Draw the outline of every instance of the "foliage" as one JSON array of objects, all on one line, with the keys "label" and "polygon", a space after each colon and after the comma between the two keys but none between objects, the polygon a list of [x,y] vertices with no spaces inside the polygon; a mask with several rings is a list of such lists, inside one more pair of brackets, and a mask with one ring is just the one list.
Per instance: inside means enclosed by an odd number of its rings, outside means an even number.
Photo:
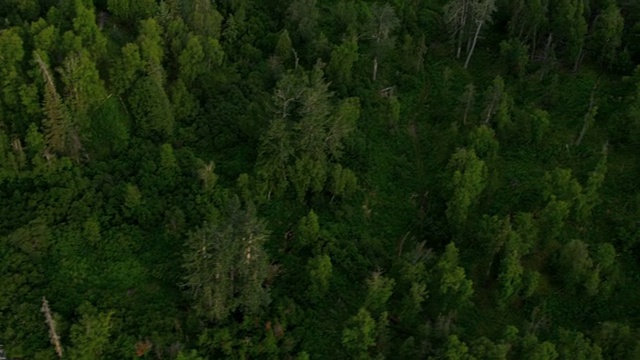
[{"label": "foliage", "polygon": [[640,69],[631,69],[640,60],[640,7],[632,0],[411,0],[257,1],[235,0],[5,0],[0,2],[0,311],[0,357],[20,359],[131,359],[230,359],[634,359],[640,357],[639,320],[640,189],[637,185],[640,148]]}]

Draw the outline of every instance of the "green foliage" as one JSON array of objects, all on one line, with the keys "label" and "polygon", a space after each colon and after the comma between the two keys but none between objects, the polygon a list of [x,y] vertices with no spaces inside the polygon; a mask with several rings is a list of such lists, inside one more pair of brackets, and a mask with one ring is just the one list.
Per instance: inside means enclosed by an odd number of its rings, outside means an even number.
[{"label": "green foliage", "polygon": [[469,150],[462,148],[458,148],[449,161],[448,170],[452,174],[449,187],[452,194],[447,204],[446,214],[454,229],[460,229],[464,228],[469,212],[476,203],[486,185],[487,171],[484,161],[478,158],[474,150]]},{"label": "green foliage", "polygon": [[502,41],[500,44],[500,52],[506,63],[510,73],[518,77],[524,76],[529,59],[529,55],[528,46],[516,39],[511,39],[508,41]]},{"label": "green foliage", "polygon": [[133,43],[128,43],[121,50],[122,54],[118,59],[115,65],[111,67],[110,80],[112,85],[118,93],[122,93],[128,90],[133,83],[138,79],[143,68],[143,64],[138,44]]},{"label": "green foliage", "polygon": [[365,303],[365,307],[374,315],[380,314],[385,308],[386,304],[393,292],[393,288],[396,280],[384,277],[380,272],[374,272],[367,281],[367,289],[368,287],[367,297]]},{"label": "green foliage", "polygon": [[520,257],[517,250],[508,250],[508,252],[501,262],[501,269],[497,279],[500,283],[499,302],[501,304],[507,304],[509,300],[521,290],[523,281],[522,278],[524,270],[520,262]]},{"label": "green foliage", "polygon": [[320,229],[318,217],[314,211],[310,210],[309,214],[301,219],[298,225],[297,232],[300,246],[315,246],[318,240]]},{"label": "green foliage", "polygon": [[329,255],[319,255],[309,260],[308,265],[311,283],[307,291],[311,299],[317,299],[323,296],[328,291],[332,274],[333,267]]},{"label": "green foliage", "polygon": [[355,358],[360,359],[367,359],[368,357],[367,350],[375,344],[375,337],[376,323],[369,312],[365,308],[361,308],[355,316],[350,319],[349,324],[343,331],[342,336],[342,343],[350,354]]},{"label": "green foliage", "polygon": [[470,304],[473,291],[473,282],[466,278],[465,269],[459,266],[459,252],[454,243],[450,243],[446,247],[445,251],[436,265],[435,268],[437,283],[438,294],[441,299],[438,307],[444,311],[466,308]]},{"label": "green foliage", "polygon": [[131,26],[135,24],[139,21],[147,18],[154,13],[157,6],[156,2],[152,0],[144,0],[140,1],[136,0],[107,0],[107,9],[119,20]]},{"label": "green foliage", "polygon": [[334,48],[331,54],[331,59],[328,66],[328,73],[338,84],[349,85],[352,80],[352,70],[354,63],[359,59],[357,39],[353,35],[350,39],[346,39],[338,46]]},{"label": "green foliage", "polygon": [[71,326],[71,338],[73,346],[69,351],[69,358],[74,359],[91,359],[100,358],[105,352],[109,343],[109,339],[113,326],[112,321],[113,311],[105,313],[99,313],[89,305],[85,304],[81,308],[82,317],[78,323]]},{"label": "green foliage", "polygon": [[558,332],[558,347],[559,359],[569,359],[592,360],[603,359],[602,350],[598,345],[594,344],[587,338],[582,333],[561,328]]},{"label": "green foliage", "polygon": [[451,360],[471,360],[476,359],[469,354],[469,349],[467,345],[459,339],[457,335],[449,336],[443,356],[444,359]]},{"label": "green foliage", "polygon": [[595,26],[593,31],[591,44],[598,55],[599,61],[611,65],[617,56],[617,52],[622,42],[622,36],[624,25],[624,20],[618,7],[615,2],[609,2],[607,6],[601,12],[596,18]]},{"label": "green foliage", "polygon": [[[628,68],[639,57],[640,9],[633,1],[535,0],[362,1],[132,0],[0,0],[0,333],[2,358],[54,359],[59,338],[66,358],[93,359],[163,358],[402,359],[634,359],[640,356],[637,291],[640,200],[637,183],[640,130],[640,72]],[[49,313],[40,311],[43,296],[50,301]]]},{"label": "green foliage", "polygon": [[156,140],[165,140],[170,138],[174,130],[174,119],[170,102],[162,86],[152,77],[146,76],[137,80],[132,89],[132,94],[129,98],[130,109],[134,117],[136,132],[139,136]]}]

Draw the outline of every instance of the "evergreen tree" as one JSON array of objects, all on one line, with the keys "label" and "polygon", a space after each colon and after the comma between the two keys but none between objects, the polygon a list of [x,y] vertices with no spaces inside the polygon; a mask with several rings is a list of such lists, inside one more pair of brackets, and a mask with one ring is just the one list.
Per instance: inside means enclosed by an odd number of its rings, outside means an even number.
[{"label": "evergreen tree", "polygon": [[264,286],[269,260],[263,246],[269,235],[264,222],[257,217],[254,209],[241,209],[238,198],[229,198],[220,217],[203,225],[189,235],[184,262],[184,267],[187,272],[186,285],[194,299],[194,306],[198,313],[208,320],[222,320],[238,310],[246,314],[257,313],[269,300],[268,289]]}]

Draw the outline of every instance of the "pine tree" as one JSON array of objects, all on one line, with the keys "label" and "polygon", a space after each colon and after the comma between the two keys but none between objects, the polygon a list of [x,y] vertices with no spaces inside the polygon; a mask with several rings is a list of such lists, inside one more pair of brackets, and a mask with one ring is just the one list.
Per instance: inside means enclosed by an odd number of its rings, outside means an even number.
[{"label": "pine tree", "polygon": [[46,65],[36,50],[34,57],[40,68],[44,80],[45,86],[43,110],[46,116],[43,121],[47,146],[51,152],[65,155],[69,154],[70,145],[73,131],[68,110],[57,91],[55,83],[47,65]]},{"label": "pine tree", "polygon": [[257,217],[253,208],[242,209],[238,197],[231,197],[226,203],[221,217],[206,223],[189,235],[183,268],[187,271],[186,284],[194,300],[194,306],[198,313],[208,320],[221,320],[238,310],[244,313],[255,313],[269,301],[268,291],[264,284],[268,271],[269,260],[263,246],[269,235],[264,222]]}]

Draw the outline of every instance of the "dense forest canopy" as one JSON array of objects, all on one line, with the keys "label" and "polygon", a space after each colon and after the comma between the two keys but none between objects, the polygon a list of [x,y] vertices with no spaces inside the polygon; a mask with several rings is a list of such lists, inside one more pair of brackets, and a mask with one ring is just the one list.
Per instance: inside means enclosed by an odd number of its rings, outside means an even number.
[{"label": "dense forest canopy", "polygon": [[633,0],[388,0],[1,0],[0,15],[0,358],[15,359],[451,359],[640,359],[640,119],[640,2]]}]

